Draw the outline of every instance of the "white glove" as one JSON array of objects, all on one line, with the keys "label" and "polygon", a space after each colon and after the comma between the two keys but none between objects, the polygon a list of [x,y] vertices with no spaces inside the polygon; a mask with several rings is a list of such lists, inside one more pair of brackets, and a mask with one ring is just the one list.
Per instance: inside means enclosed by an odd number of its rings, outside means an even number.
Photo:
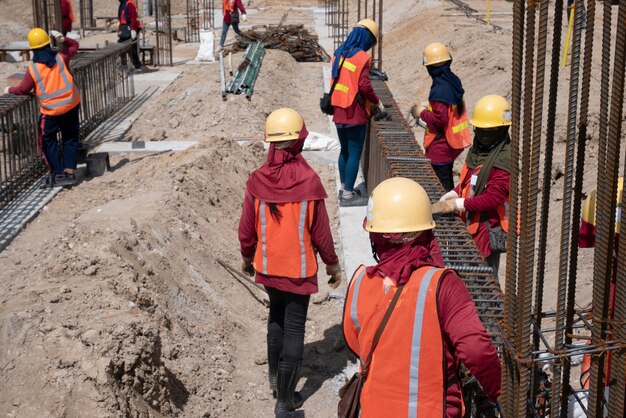
[{"label": "white glove", "polygon": [[464,198],[457,198],[455,201],[457,210],[460,212],[464,212],[465,211],[464,204]]},{"label": "white glove", "polygon": [[50,33],[52,37],[54,37],[56,41],[57,45],[63,44],[64,40],[64,38],[63,34],[55,30],[52,30]]},{"label": "white glove", "polygon": [[443,201],[452,199],[456,199],[459,197],[456,191],[452,190],[442,196],[439,201]]},{"label": "white glove", "polygon": [[135,30],[131,30],[131,38],[132,40],[136,40],[137,38],[137,32]]},{"label": "white glove", "polygon": [[246,14],[242,14],[241,17],[241,18],[243,21],[247,21],[248,19],[247,15]]},{"label": "white glove", "polygon": [[386,110],[381,100],[380,99],[377,105],[379,110],[382,112],[386,111]]},{"label": "white glove", "polygon": [[5,87],[4,92],[4,94],[10,94],[9,91],[10,87]]}]

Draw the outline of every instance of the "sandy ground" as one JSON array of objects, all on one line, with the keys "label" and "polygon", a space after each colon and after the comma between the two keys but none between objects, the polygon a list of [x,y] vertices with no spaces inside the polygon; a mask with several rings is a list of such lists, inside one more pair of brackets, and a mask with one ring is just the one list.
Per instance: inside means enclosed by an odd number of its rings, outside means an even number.
[{"label": "sandy ground", "polygon": [[[261,138],[264,117],[279,106],[292,106],[304,115],[310,130],[327,132],[327,120],[317,109],[322,89],[321,64],[299,64],[283,51],[268,51],[251,102],[238,95],[220,99],[218,65],[180,65],[183,74],[161,95],[151,100],[125,139],[200,140],[198,146],[178,154],[113,158],[113,171],[59,194],[0,256],[0,410],[9,416],[30,417],[55,416],[151,416],[219,417],[272,416],[273,402],[266,383],[265,344],[266,309],[251,295],[262,296],[257,290],[245,288],[216,263],[222,258],[237,267],[239,260],[236,230],[246,178],[265,158],[259,144],[241,147],[232,140]],[[411,1],[389,0],[385,2],[385,42],[384,69],[390,76],[390,87],[402,109],[426,99],[431,81],[421,63],[421,51],[429,42],[440,41],[450,45],[454,59],[453,68],[463,81],[469,108],[484,94],[495,93],[510,96],[511,30],[494,30],[458,14],[450,5],[430,0]],[[330,296],[324,278],[309,310],[302,382],[307,417],[333,417],[348,353],[343,346],[339,319],[344,301]],[[254,0],[248,6],[257,24],[277,21],[288,11],[287,23],[313,21],[309,11],[288,9],[288,5],[317,7],[317,1]],[[29,8],[18,7],[18,0],[0,0],[0,44],[24,36],[30,23]],[[557,260],[563,178],[556,180],[552,193],[547,260]],[[324,156],[307,154],[325,182],[333,226],[337,225],[334,163]],[[592,252],[584,249],[581,253],[577,302],[582,306],[590,300]],[[560,96],[554,172],[563,171],[566,99]],[[597,147],[597,125],[589,126],[590,163],[586,168],[584,191],[593,190],[598,172],[593,160]],[[554,307],[557,265],[551,261],[546,276],[546,310]],[[509,26],[511,3],[496,0],[492,4],[500,25]],[[0,63],[0,77],[24,70],[24,64]],[[110,15],[117,1],[97,2],[96,15]],[[115,39],[114,34],[101,34],[83,39],[84,46]],[[193,59],[193,47],[178,45],[175,53]],[[561,70],[561,89],[569,83],[569,68]],[[595,68],[592,88],[598,92],[599,74]],[[469,1],[475,9],[484,10],[483,2]],[[177,0],[172,8],[182,7],[183,1]],[[235,66],[242,57],[234,55]]]}]

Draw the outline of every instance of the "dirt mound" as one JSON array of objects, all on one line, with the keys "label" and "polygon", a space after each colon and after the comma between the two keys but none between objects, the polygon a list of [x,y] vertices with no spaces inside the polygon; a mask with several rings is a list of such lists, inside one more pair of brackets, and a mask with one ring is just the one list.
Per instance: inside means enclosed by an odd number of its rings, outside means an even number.
[{"label": "dirt mound", "polygon": [[[157,140],[201,140],[209,133],[235,139],[261,139],[266,117],[274,110],[281,107],[291,107],[306,115],[312,115],[306,119],[309,130],[328,130],[328,122],[325,116],[319,111],[318,104],[322,91],[322,71],[319,63],[297,63],[286,51],[268,50],[263,61],[252,98],[248,100],[242,95],[227,95],[227,100],[223,101],[220,94],[219,65],[187,66],[177,80],[159,98],[148,103],[142,115],[129,132],[126,139]],[[243,54],[234,54],[232,61],[235,69],[243,58]],[[227,64],[227,81],[233,78],[228,75],[228,64]]]}]

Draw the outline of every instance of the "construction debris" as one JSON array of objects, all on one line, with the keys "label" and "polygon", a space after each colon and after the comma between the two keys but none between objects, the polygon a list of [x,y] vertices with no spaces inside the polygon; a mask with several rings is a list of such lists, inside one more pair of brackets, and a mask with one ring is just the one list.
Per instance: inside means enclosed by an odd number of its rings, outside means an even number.
[{"label": "construction debris", "polygon": [[[237,94],[246,93],[246,98],[250,99],[253,92],[256,81],[265,53],[265,49],[262,43],[259,42],[254,44],[250,44],[247,49],[243,60],[238,67],[233,79],[228,87],[227,92]],[[221,68],[221,74],[223,74],[223,58],[220,62]],[[222,92],[222,97],[225,97],[223,90]]]},{"label": "construction debris", "polygon": [[324,49],[318,44],[318,36],[311,34],[301,25],[265,25],[261,26],[255,26],[251,30],[243,32],[243,36],[238,37],[232,48],[233,52],[245,50],[251,43],[258,42],[262,42],[265,48],[283,50],[291,54],[294,59],[299,62],[327,62],[331,59]]}]

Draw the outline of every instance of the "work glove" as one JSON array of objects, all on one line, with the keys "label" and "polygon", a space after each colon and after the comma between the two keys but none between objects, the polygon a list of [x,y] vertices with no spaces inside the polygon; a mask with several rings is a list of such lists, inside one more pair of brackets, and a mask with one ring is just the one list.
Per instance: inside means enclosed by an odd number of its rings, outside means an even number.
[{"label": "work glove", "polygon": [[374,120],[377,121],[383,120],[390,121],[392,120],[391,115],[386,111],[381,111],[377,113],[373,117]]},{"label": "work glove", "polygon": [[5,86],[4,93],[5,94],[10,94],[9,89],[11,88],[7,86],[6,88]]},{"label": "work glove", "polygon": [[411,108],[411,115],[416,119],[420,118],[422,111],[427,109],[428,107],[428,103],[423,103],[419,104],[414,104]]},{"label": "work glove", "polygon": [[384,106],[382,102],[382,101],[379,100],[378,104],[377,105],[380,112],[384,112],[386,111]]},{"label": "work glove", "polygon": [[335,289],[341,284],[342,280],[341,268],[339,264],[332,265],[326,265],[326,272],[330,277],[328,283],[331,288]]},{"label": "work glove", "polygon": [[137,39],[137,31],[135,30],[131,30],[131,38],[133,41]]},{"label": "work glove", "polygon": [[241,268],[243,273],[249,276],[254,276],[255,272],[252,262],[252,259],[249,259],[244,257],[242,261],[242,266]]},{"label": "work glove", "polygon": [[248,19],[247,14],[243,14],[242,13],[241,18],[243,21],[247,21]]},{"label": "work glove", "polygon": [[55,40],[58,47],[59,46],[63,44],[65,39],[62,33],[59,32],[55,30],[51,30],[50,32],[51,38],[52,36]]},{"label": "work glove", "polygon": [[456,191],[452,190],[442,196],[439,200],[440,202],[448,200],[455,199],[459,198],[459,197]]},{"label": "work glove", "polygon": [[452,213],[459,212],[464,210],[464,199],[449,199],[451,200],[439,201],[432,205],[432,215],[441,214],[447,214]]}]

